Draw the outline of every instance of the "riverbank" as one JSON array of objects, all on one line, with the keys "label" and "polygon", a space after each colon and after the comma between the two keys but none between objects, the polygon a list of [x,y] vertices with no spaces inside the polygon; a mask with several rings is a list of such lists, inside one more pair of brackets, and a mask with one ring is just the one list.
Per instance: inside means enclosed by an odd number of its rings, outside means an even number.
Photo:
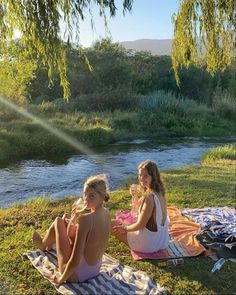
[{"label": "riverbank", "polygon": [[218,137],[235,136],[234,124],[232,120],[223,118],[215,114],[213,110],[195,103],[192,108],[188,108],[184,111],[179,106],[167,111],[162,105],[163,110],[158,107],[157,108],[128,111],[100,112],[73,112],[69,113],[63,112],[53,112],[50,108],[50,104],[43,107],[30,105],[26,111],[33,116],[37,116],[32,120],[27,119],[10,111],[0,113],[0,119],[1,123],[0,132],[0,165],[3,166],[10,162],[18,160],[27,159],[45,155],[64,155],[77,153],[81,151],[81,145],[84,145],[83,154],[86,147],[93,148],[91,147],[102,146],[122,140],[131,140],[139,138],[183,137],[187,136],[196,137]]},{"label": "riverbank", "polygon": [[[37,229],[41,233],[43,233],[55,217],[69,211],[74,199],[71,198],[55,201],[39,198],[33,201],[29,201],[26,205],[19,205],[6,209],[0,209],[0,282],[2,294],[57,294],[51,284],[40,275],[32,266],[29,261],[22,257],[23,252],[33,248],[31,241],[31,234],[33,229]],[[183,266],[170,269],[163,267],[157,267],[155,260],[151,262],[147,261],[143,262],[133,261],[129,251],[123,244],[119,243],[112,236],[109,241],[107,252],[114,257],[119,258],[121,262],[146,272],[151,277],[165,287],[170,294],[198,294],[202,295],[217,294],[232,294],[236,292],[235,283],[236,264],[228,261],[221,270],[213,274],[210,272],[214,263],[211,259],[203,256],[192,258],[185,258]],[[191,166],[167,170],[161,173],[163,178],[167,193],[168,205],[174,205],[180,208],[199,208],[213,206],[231,206],[236,207],[235,194],[235,159],[232,158],[220,165],[216,162],[205,162],[200,165]],[[112,193],[108,206],[114,218],[115,211],[126,208],[129,198],[128,188],[126,187]]]}]

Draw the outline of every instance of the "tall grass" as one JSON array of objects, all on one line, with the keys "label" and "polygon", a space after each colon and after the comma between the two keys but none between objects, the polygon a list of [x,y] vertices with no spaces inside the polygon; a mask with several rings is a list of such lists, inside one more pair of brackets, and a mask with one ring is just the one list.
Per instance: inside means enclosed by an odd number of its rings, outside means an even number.
[{"label": "tall grass", "polygon": [[222,147],[218,147],[211,150],[207,152],[203,155],[202,160],[204,162],[219,161],[217,160],[223,161],[225,160],[236,161],[236,145],[230,144],[232,145],[226,145]]},{"label": "tall grass", "polygon": [[148,95],[142,96],[139,99],[138,108],[145,110],[154,110],[165,113],[172,114],[177,114],[181,116],[185,115],[189,115],[193,113],[198,116],[204,113],[210,113],[211,111],[206,105],[197,103],[196,101],[186,98],[182,96],[177,97],[176,95],[171,92],[167,92],[160,90]]},{"label": "tall grass", "polygon": [[[177,97],[171,92],[160,91],[147,95],[139,97],[134,97],[129,93],[124,94],[124,89],[113,93],[111,89],[102,99],[98,92],[92,99],[94,105],[89,107],[90,98],[83,101],[74,99],[67,103],[61,99],[45,102],[44,100],[37,105],[29,104],[25,106],[28,111],[46,120],[51,124],[86,144],[90,146],[103,145],[119,140],[141,137],[162,136],[228,136],[235,135],[235,127],[234,120],[229,116],[228,120],[227,117],[230,107],[230,100],[227,101],[227,108],[220,108],[219,101],[212,108],[203,104],[199,104],[195,101],[184,97]],[[44,130],[36,123],[16,115],[10,110],[2,108],[0,112],[0,162],[22,158],[48,154],[63,154],[75,152],[68,145],[54,136],[50,135],[48,131]],[[90,111],[95,108],[100,98],[105,107],[109,100],[107,107],[108,111]],[[88,107],[89,111],[85,112],[80,110],[81,107],[85,109]],[[117,109],[119,104],[123,106]],[[84,102],[84,107],[80,104]],[[122,104],[126,101],[127,104]]]},{"label": "tall grass", "polygon": [[213,109],[217,115],[221,116],[219,117],[227,118],[233,120],[236,125],[236,98],[231,97],[231,96],[226,93],[223,93],[221,97],[216,98],[213,102]]},{"label": "tall grass", "polygon": [[181,96],[177,97],[173,93],[160,90],[151,94],[140,97],[138,104],[138,110],[143,123],[146,128],[153,129],[153,131],[162,129],[169,134],[179,136],[220,136],[234,134],[234,121],[230,118],[225,117],[220,115],[215,109],[204,104],[200,104],[195,101]]}]

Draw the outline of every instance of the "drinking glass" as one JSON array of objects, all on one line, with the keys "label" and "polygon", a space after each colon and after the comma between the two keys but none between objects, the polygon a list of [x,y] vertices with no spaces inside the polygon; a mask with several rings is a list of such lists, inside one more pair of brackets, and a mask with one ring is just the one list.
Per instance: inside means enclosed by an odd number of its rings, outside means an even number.
[{"label": "drinking glass", "polygon": [[73,224],[74,223],[76,219],[76,215],[79,213],[81,213],[86,209],[87,205],[84,201],[82,197],[80,198],[73,204],[72,209],[70,221]]},{"label": "drinking glass", "polygon": [[130,193],[132,197],[132,201],[130,205],[132,206],[131,213],[135,216],[137,216],[138,212],[138,197],[140,190],[140,186],[137,184],[131,184],[130,187]]}]

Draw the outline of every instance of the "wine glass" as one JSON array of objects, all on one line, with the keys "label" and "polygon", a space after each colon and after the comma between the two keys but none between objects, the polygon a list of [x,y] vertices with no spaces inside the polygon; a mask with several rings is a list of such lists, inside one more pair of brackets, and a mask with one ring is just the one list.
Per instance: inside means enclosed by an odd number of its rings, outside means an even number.
[{"label": "wine glass", "polygon": [[80,198],[72,205],[72,209],[71,216],[70,220],[72,224],[75,222],[78,212],[80,214],[86,209],[87,205],[86,201],[85,203],[82,197]]},{"label": "wine glass", "polygon": [[130,187],[130,193],[132,197],[132,203],[130,205],[132,206],[131,213],[135,216],[137,216],[138,208],[138,195],[140,191],[140,186],[137,184],[131,184]]},{"label": "wine glass", "polygon": [[76,201],[76,209],[75,209],[77,213],[80,213],[85,210],[87,206],[86,201],[85,203],[82,197],[80,198]]}]

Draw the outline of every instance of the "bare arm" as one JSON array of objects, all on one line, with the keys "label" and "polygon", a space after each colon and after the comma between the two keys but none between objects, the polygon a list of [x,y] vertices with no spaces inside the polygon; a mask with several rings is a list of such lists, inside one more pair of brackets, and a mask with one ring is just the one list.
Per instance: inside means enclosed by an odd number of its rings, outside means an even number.
[{"label": "bare arm", "polygon": [[137,222],[133,224],[127,226],[126,229],[129,233],[130,232],[142,229],[145,227],[152,214],[154,205],[154,201],[152,196],[149,196],[145,197],[143,202],[142,204],[142,208],[138,218]]},{"label": "bare arm", "polygon": [[76,265],[77,266],[78,265],[83,254],[87,235],[89,230],[89,226],[90,224],[87,216],[79,216],[79,221],[76,232],[75,241],[70,259],[67,263],[62,275],[59,279],[58,283],[62,283],[65,281],[74,273]]}]

